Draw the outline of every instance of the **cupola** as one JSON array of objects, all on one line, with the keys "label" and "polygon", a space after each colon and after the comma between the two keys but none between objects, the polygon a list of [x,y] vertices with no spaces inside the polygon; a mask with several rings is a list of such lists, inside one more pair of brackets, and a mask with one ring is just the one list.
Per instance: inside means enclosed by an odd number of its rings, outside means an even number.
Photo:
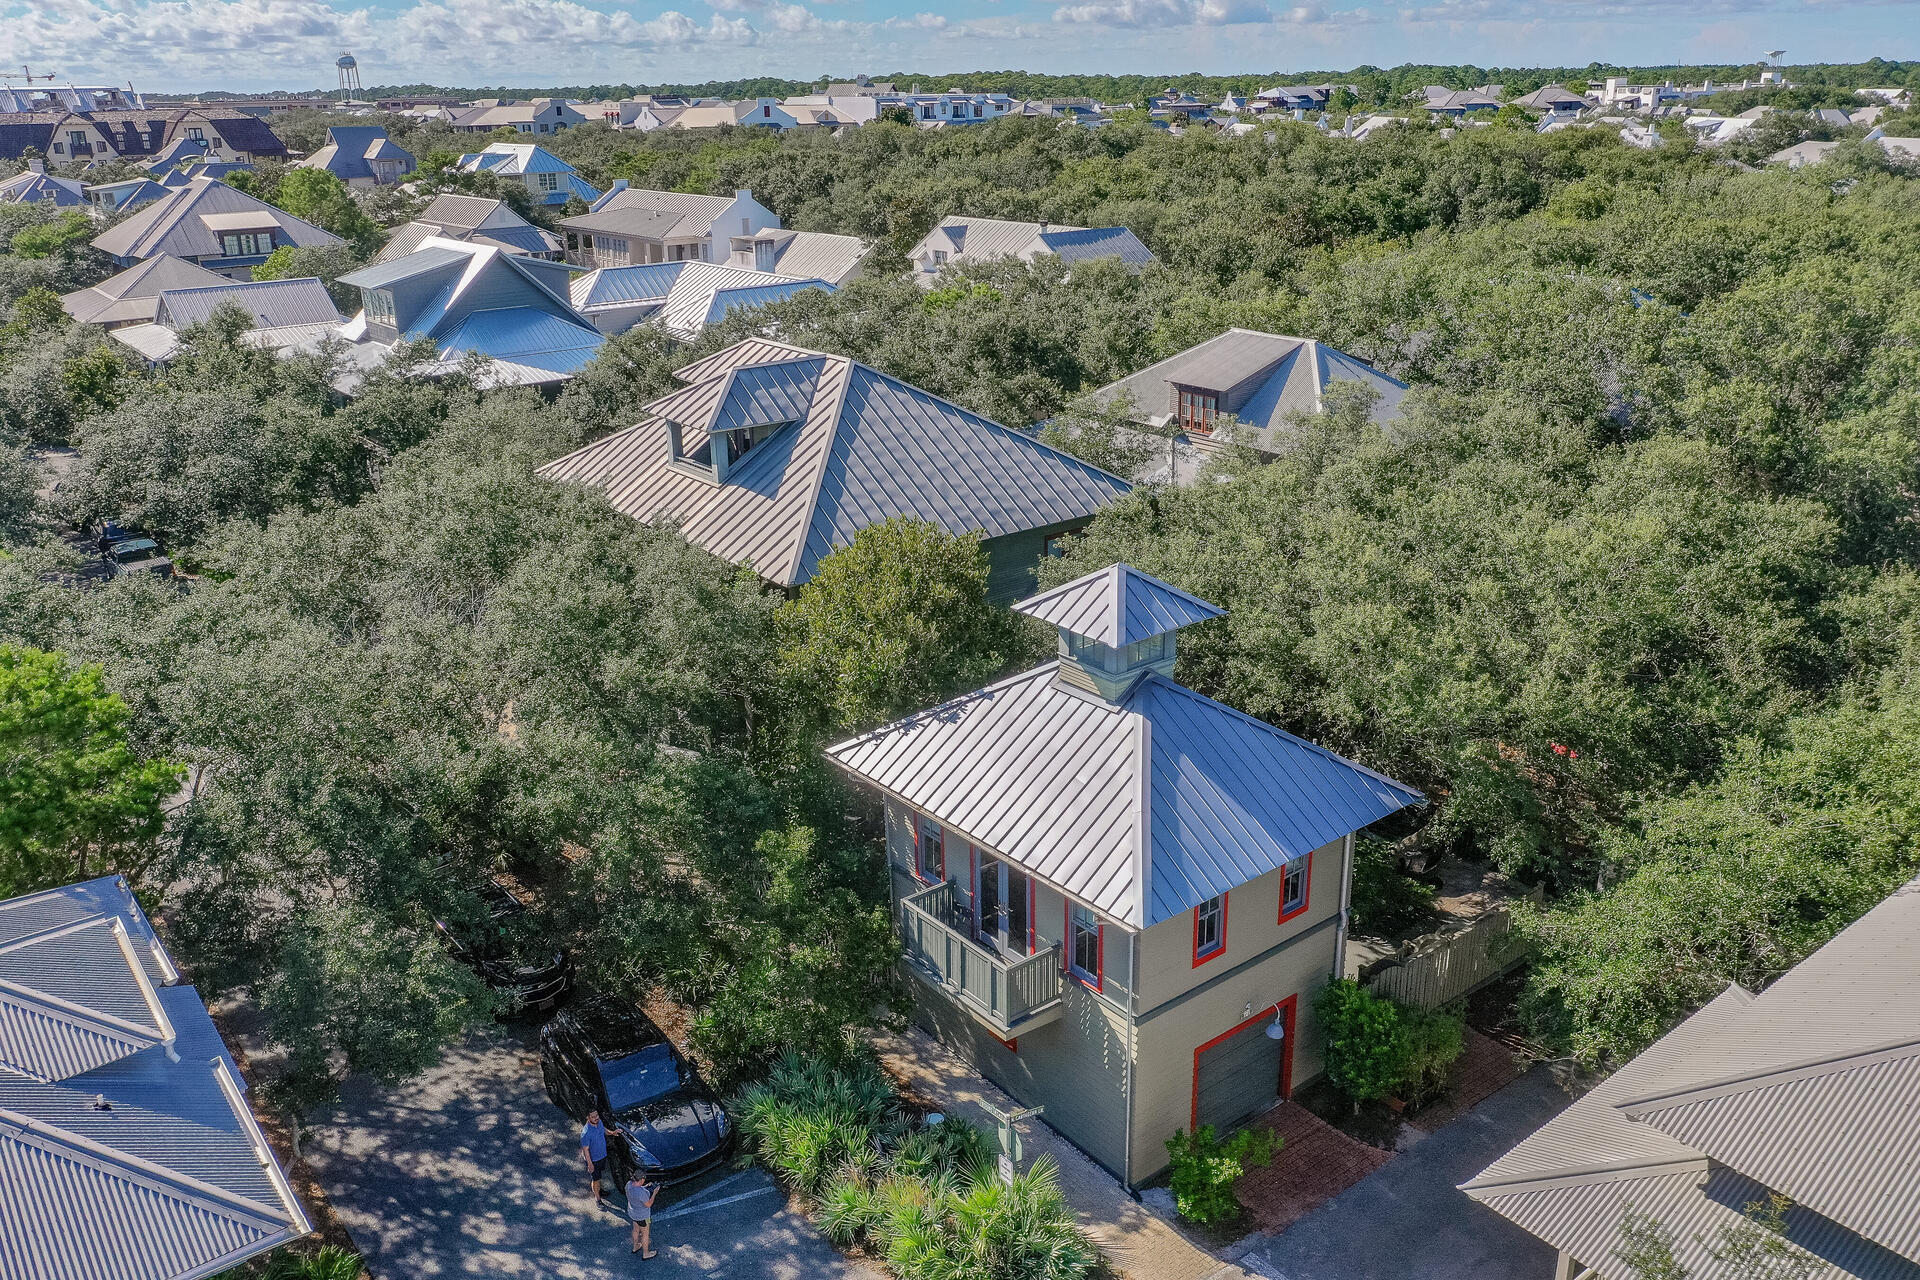
[{"label": "cupola", "polygon": [[1116,703],[1150,671],[1172,677],[1176,653],[1176,631],[1193,624],[1225,615],[1222,609],[1121,562],[1015,604],[1015,610],[1056,626],[1060,640],[1059,683]]}]

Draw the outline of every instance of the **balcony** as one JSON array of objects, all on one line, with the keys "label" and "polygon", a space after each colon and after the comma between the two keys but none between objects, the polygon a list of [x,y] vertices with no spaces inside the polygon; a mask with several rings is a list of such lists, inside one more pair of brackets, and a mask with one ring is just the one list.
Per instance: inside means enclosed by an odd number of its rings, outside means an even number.
[{"label": "balcony", "polygon": [[904,898],[901,922],[905,956],[910,963],[998,1037],[1007,1040],[1057,1018],[1063,1008],[1064,984],[1057,944],[1031,957],[1003,956],[969,936],[969,922],[961,913],[952,883],[936,885]]}]

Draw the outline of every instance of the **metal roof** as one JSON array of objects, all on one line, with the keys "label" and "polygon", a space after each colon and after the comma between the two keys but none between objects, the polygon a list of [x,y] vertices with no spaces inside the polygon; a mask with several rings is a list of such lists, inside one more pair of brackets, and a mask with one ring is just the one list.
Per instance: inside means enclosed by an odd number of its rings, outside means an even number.
[{"label": "metal roof", "polygon": [[510,364],[527,366],[559,374],[573,374],[595,356],[605,337],[592,327],[527,306],[473,311],[448,332],[434,337],[444,357],[456,359],[466,352],[476,352]]},{"label": "metal roof", "polygon": [[1105,228],[1048,230],[1037,236],[1040,243],[1063,261],[1068,263],[1103,258],[1117,258],[1128,265],[1140,266],[1153,262],[1155,257],[1130,229],[1125,227]]},{"label": "metal roof", "polygon": [[1024,600],[1015,606],[1015,611],[1033,616],[1067,631],[1116,648],[1162,635],[1201,621],[1224,616],[1223,609],[1120,562]]},{"label": "metal roof", "polygon": [[[630,186],[611,191],[599,200],[589,217],[615,213],[654,213],[674,219],[662,232],[638,231],[637,234],[669,234],[677,238],[701,237],[710,234],[714,220],[726,213],[738,197],[662,191]],[[569,219],[564,225],[580,224],[585,219]]]},{"label": "metal roof", "polygon": [[1030,258],[1041,253],[1054,254],[1069,262],[1116,256],[1131,265],[1143,265],[1154,260],[1150,250],[1126,227],[1092,228],[954,215],[947,217],[908,255],[917,261],[927,249],[946,247],[953,261],[974,262],[1006,257]]},{"label": "metal roof", "polygon": [[[1895,893],[1756,997],[1731,987],[1461,1189],[1617,1280],[1633,1280],[1611,1258],[1610,1234],[1590,1239],[1581,1232],[1618,1231],[1617,1195],[1603,1185],[1675,1166],[1726,1169],[1792,1197],[1803,1217],[1790,1235],[1846,1275],[1920,1277],[1920,1192],[1913,1177],[1913,1153],[1920,1148],[1920,972],[1920,880]],[[1674,1210],[1680,1217],[1712,1216],[1698,1188]],[[1601,1203],[1617,1208],[1609,1222],[1594,1219]]]},{"label": "metal roof", "polygon": [[159,294],[156,320],[178,330],[206,321],[222,306],[237,306],[249,314],[256,329],[320,323],[339,324],[342,319],[323,283],[315,277],[279,280],[243,282],[230,280],[218,285],[169,289]]},{"label": "metal roof", "polygon": [[857,237],[817,232],[795,231],[775,228],[733,239],[773,245],[772,269],[790,277],[817,278],[838,286],[855,272],[870,246]]},{"label": "metal roof", "polygon": [[168,290],[231,283],[228,279],[195,264],[166,254],[157,254],[93,286],[62,296],[61,303],[68,314],[77,322],[104,324],[131,321],[152,321],[159,294]]},{"label": "metal roof", "polygon": [[344,181],[376,178],[371,162],[375,159],[403,160],[410,172],[413,161],[412,155],[392,142],[383,126],[329,126],[328,143],[293,167],[319,169],[330,172]]},{"label": "metal roof", "polygon": [[1053,884],[1070,897],[1131,928],[1142,930],[1257,878],[1423,798],[1421,793],[1158,675],[1148,674],[1116,705],[1058,683],[1056,661],[826,750],[836,765]]},{"label": "metal roof", "polygon": [[605,267],[575,279],[570,289],[574,307],[584,312],[628,310],[652,304],[640,318],[649,318],[657,312],[661,326],[678,337],[692,338],[733,310],[767,305],[784,299],[805,288],[833,288],[821,279],[799,279],[727,264],[683,261]]},{"label": "metal roof", "polygon": [[224,253],[210,221],[231,221],[246,228],[275,227],[277,239],[302,247],[343,244],[336,236],[214,178],[196,177],[188,184],[151,203],[94,239],[91,245],[109,256],[126,259],[148,258],[163,252],[185,258],[219,257]]},{"label": "metal roof", "polygon": [[1234,414],[1239,422],[1260,432],[1255,444],[1269,452],[1279,452],[1286,446],[1287,418],[1297,412],[1320,412],[1326,388],[1337,381],[1361,382],[1377,391],[1373,420],[1384,423],[1395,417],[1408,385],[1316,340],[1232,329],[1092,392],[1094,401],[1105,403],[1130,395],[1141,419],[1164,418],[1171,403],[1170,387],[1182,386],[1221,394],[1254,378],[1264,378]]},{"label": "metal roof", "polygon": [[[177,973],[123,879],[111,877],[0,903],[0,1169],[0,1275],[45,1280],[170,1280],[206,1276],[307,1233],[311,1228],[243,1097],[246,1088],[194,988],[176,985]],[[79,1046],[77,1028],[100,1028],[113,1050],[59,1063],[61,1074],[22,1070],[18,1059]],[[143,1035],[127,1035],[123,1028],[137,1017],[146,1019]]]},{"label": "metal roof", "polygon": [[[811,578],[820,559],[870,525],[900,514],[925,519],[954,535],[979,530],[992,537],[1086,518],[1130,487],[1124,481],[952,404],[843,357],[822,355],[763,340],[749,340],[678,372],[693,384],[648,406],[642,422],[546,465],[541,474],[602,488],[615,507],[640,520],[674,517],[687,537],[724,559],[751,564],[760,575],[783,586]],[[729,419],[757,380],[733,378],[735,370],[799,359],[820,362],[798,427],[759,444],[719,485],[671,464],[664,414],[689,425]]]},{"label": "metal roof", "polygon": [[0,182],[0,202],[38,203],[47,202],[57,207],[78,206],[86,204],[84,184],[70,179],[29,170]]},{"label": "metal roof", "polygon": [[465,269],[472,260],[472,254],[456,245],[421,247],[403,257],[375,264],[338,277],[338,283],[361,289],[381,289],[426,273],[455,268]]}]

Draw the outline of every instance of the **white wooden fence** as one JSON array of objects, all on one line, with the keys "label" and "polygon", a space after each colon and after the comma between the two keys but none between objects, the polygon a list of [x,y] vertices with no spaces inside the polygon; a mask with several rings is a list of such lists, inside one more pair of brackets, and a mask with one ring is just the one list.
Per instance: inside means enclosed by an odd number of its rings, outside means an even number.
[{"label": "white wooden fence", "polygon": [[1398,952],[1369,964],[1361,980],[1376,994],[1424,1008],[1438,1008],[1468,994],[1510,970],[1524,957],[1524,947],[1512,936],[1510,913],[1502,906],[1483,915],[1456,932],[1431,934],[1408,942]]}]

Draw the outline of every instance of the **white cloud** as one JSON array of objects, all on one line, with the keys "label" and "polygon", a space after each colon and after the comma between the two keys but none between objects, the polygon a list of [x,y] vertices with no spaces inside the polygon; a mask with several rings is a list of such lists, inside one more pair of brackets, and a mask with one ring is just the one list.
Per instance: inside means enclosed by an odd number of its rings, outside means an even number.
[{"label": "white cloud", "polygon": [[943,15],[925,12],[920,12],[907,16],[897,16],[886,19],[882,25],[886,30],[945,30],[949,25],[949,20]]},{"label": "white cloud", "polygon": [[1087,0],[1086,3],[1062,5],[1052,15],[1057,22],[1127,28],[1233,25],[1267,21],[1271,14],[1264,0]]}]

